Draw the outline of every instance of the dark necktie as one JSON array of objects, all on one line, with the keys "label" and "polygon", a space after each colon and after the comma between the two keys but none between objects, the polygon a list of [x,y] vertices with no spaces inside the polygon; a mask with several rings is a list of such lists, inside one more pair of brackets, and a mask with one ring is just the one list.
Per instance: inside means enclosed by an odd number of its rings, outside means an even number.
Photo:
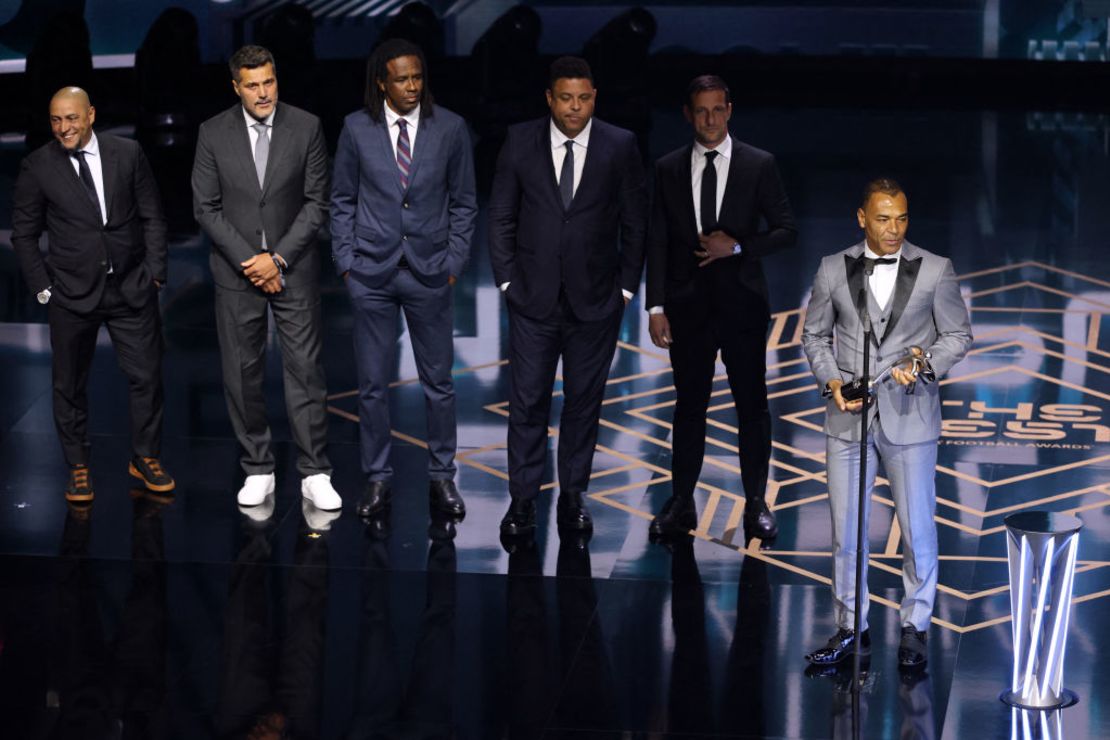
[{"label": "dark necktie", "polygon": [[397,144],[397,161],[400,173],[401,186],[404,190],[408,188],[412,160],[410,139],[407,130],[407,121],[401,117],[397,122],[399,129]]},{"label": "dark necktie", "polygon": [[717,182],[717,174],[714,161],[719,153],[715,151],[707,151],[705,155],[706,160],[701,182],[700,199],[700,210],[702,233],[707,235],[717,230],[716,200]]},{"label": "dark necktie", "polygon": [[566,150],[561,169],[559,183],[559,189],[564,209],[569,208],[574,192],[574,164],[573,141],[567,140],[564,145]]},{"label": "dark necktie", "polygon": [[85,158],[86,152],[81,150],[71,152],[71,155],[78,161],[80,179],[95,209],[102,225],[104,221],[96,188],[95,183],[88,164]]}]

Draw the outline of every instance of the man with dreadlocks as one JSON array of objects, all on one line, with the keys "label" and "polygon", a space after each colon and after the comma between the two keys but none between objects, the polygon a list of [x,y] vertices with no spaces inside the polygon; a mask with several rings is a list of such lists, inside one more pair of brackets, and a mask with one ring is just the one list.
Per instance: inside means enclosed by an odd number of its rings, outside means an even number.
[{"label": "man with dreadlocks", "polygon": [[363,518],[385,515],[391,502],[390,423],[387,392],[394,365],[398,312],[403,309],[426,402],[430,507],[433,512],[457,518],[465,515],[465,504],[455,484],[456,420],[453,378],[453,286],[467,262],[477,213],[472,147],[464,120],[433,102],[422,49],[407,40],[387,39],[369,57],[364,108],[346,117],[335,157],[331,202],[332,249],[336,270],[346,281],[353,305],[355,353],[358,369],[361,458],[368,485],[356,509]]}]

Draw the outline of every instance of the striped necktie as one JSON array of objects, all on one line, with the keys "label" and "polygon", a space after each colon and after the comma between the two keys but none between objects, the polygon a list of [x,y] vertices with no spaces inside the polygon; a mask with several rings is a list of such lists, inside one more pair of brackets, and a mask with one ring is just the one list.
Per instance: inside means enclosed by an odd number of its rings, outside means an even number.
[{"label": "striped necktie", "polygon": [[401,117],[397,122],[399,128],[399,132],[397,142],[397,162],[399,169],[402,189],[408,189],[410,171],[412,162],[410,141],[407,129],[407,121]]}]

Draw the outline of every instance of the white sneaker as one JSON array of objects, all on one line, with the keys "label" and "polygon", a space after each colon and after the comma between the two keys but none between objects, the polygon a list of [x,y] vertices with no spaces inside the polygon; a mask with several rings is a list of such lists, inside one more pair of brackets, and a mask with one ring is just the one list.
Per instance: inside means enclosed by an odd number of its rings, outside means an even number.
[{"label": "white sneaker", "polygon": [[332,522],[341,516],[341,511],[336,510],[330,511],[325,511],[318,508],[307,498],[302,498],[302,512],[307,528],[313,532],[325,532],[329,530]]},{"label": "white sneaker", "polygon": [[252,475],[247,476],[242,487],[237,494],[237,501],[240,506],[256,506],[262,504],[268,495],[273,493],[275,486],[275,477],[273,473],[268,474]]},{"label": "white sneaker", "polygon": [[316,508],[325,511],[333,511],[342,509],[342,500],[331,484],[329,474],[321,473],[305,477],[301,485],[302,496],[312,502]]}]

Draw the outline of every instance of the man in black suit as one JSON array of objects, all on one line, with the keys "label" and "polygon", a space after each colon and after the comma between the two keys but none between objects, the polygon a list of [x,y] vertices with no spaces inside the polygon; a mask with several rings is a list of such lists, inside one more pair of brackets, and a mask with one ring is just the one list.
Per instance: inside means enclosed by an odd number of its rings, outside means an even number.
[{"label": "man in black suit", "polygon": [[[87,382],[100,326],[107,325],[121,368],[129,379],[133,458],[128,471],[149,489],[164,492],[174,489],[174,481],[159,462],[163,411],[161,364],[163,350],[157,292],[166,279],[166,228],[158,191],[148,162],[136,142],[94,132],[95,110],[82,88],[70,87],[57,91],[50,104],[50,121],[55,140],[37,149],[24,160],[13,193],[12,241],[28,286],[47,307],[52,349],[54,419],[70,474],[65,496],[72,501],[91,501],[94,495],[88,468],[89,451]],[[45,259],[39,248],[39,238],[45,230],[49,243]]]},{"label": "man in black suit", "polygon": [[199,132],[192,181],[195,218],[213,243],[210,264],[216,286],[216,318],[226,399],[233,428],[244,452],[240,462],[247,476],[236,498],[240,506],[259,506],[275,491],[274,461],[262,387],[269,313],[273,316],[281,345],[286,406],[290,428],[300,453],[301,494],[321,510],[338,510],[343,504],[330,482],[331,466],[326,454],[326,384],[321,360],[319,268],[315,237],[327,218],[327,155],[320,119],[289,104],[279,104],[275,64],[270,51],[258,46],[244,46],[229,60],[233,88],[241,101],[202,124]]},{"label": "man in black suit", "polygon": [[731,137],[727,128],[732,109],[728,87],[720,77],[708,75],[695,78],[688,87],[684,113],[694,130],[695,141],[659,159],[655,168],[655,185],[647,259],[647,302],[652,343],[670,352],[676,396],[673,432],[672,495],[650,525],[654,537],[697,527],[693,495],[703,462],[707,412],[718,350],[725,366],[738,418],[741,477],[746,498],[744,525],[749,534],[768,540],[777,535],[777,523],[764,498],[771,450],[771,427],[767,401],[765,346],[770,317],[767,285],[760,259],[794,245],[796,238],[795,222],[772,155]]},{"label": "man in black suit", "polygon": [[578,530],[591,530],[592,521],[582,499],[588,485],[605,382],[614,351],[623,309],[638,287],[642,270],[647,207],[644,174],[634,134],[592,118],[596,94],[589,66],[581,59],[563,56],[552,64],[547,98],[551,116],[511,127],[498,159],[491,193],[489,246],[495,280],[507,299],[509,319],[510,405],[508,452],[511,505],[501,524],[502,533],[511,536],[532,531],[546,453],[552,389],[557,365],[562,356],[564,401],[558,443],[558,526]]}]

